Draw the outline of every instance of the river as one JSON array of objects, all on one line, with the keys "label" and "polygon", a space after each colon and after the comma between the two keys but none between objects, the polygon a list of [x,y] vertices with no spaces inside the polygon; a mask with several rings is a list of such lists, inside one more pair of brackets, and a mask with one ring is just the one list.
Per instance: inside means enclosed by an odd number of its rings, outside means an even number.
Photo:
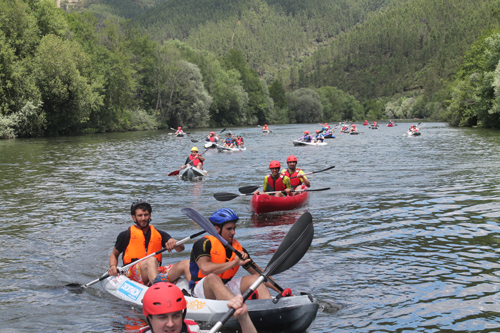
[{"label": "river", "polygon": [[[202,139],[209,130],[187,130],[193,134],[179,139],[165,131],[133,132],[69,137],[0,141],[1,226],[0,283],[0,332],[133,332],[144,322],[140,310],[109,295],[97,284],[77,294],[64,286],[69,283],[86,283],[99,277],[108,268],[108,259],[117,235],[131,224],[129,208],[135,198],[147,199],[153,206],[153,224],[180,239],[201,230],[179,210],[189,206],[207,217],[218,208],[233,208],[240,216],[236,237],[249,251],[260,266],[265,267],[293,222],[305,211],[312,213],[315,230],[313,243],[303,259],[288,271],[276,276],[276,281],[295,292],[310,292],[320,300],[320,312],[307,332],[387,332],[500,331],[500,171],[500,131],[451,128],[442,123],[425,123],[420,137],[405,137],[409,123],[399,123],[397,127],[374,130],[360,126],[361,135],[338,134],[323,147],[293,147],[291,140],[300,136],[303,130],[313,131],[320,126],[312,124],[270,126],[272,133],[264,136],[258,127],[234,128],[232,132],[243,134],[248,151],[237,153],[206,152],[205,168],[210,173],[204,182],[188,182],[167,175],[181,166],[193,145],[203,148],[202,143],[192,144],[191,139]],[[291,212],[257,216],[249,211],[249,197],[240,197],[228,202],[218,202],[212,197],[215,192],[237,193],[240,186],[261,184],[270,160],[278,159],[283,164],[290,153],[298,156],[298,167],[309,173],[335,164],[335,169],[309,176],[313,188],[329,186],[330,191],[312,192],[308,206]],[[164,254],[164,262],[188,259],[191,243],[185,253]],[[332,310],[335,303],[343,307],[337,312]]]}]

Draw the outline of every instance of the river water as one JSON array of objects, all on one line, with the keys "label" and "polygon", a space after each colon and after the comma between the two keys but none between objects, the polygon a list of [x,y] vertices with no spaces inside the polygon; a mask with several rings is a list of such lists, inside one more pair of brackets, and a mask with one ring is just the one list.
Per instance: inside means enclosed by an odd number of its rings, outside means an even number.
[{"label": "river water", "polygon": [[[140,310],[109,295],[97,284],[78,294],[64,286],[69,283],[86,283],[99,277],[108,268],[108,259],[117,235],[131,224],[129,206],[135,198],[145,198],[153,204],[153,224],[180,239],[199,231],[199,227],[183,215],[181,208],[190,207],[207,216],[219,208],[230,207],[241,216],[236,235],[260,266],[265,267],[291,225],[303,212],[308,211],[313,215],[315,235],[311,248],[298,264],[275,278],[279,283],[295,292],[309,291],[320,300],[320,312],[307,332],[387,332],[500,331],[500,172],[500,131],[449,128],[444,123],[425,123],[420,137],[406,137],[407,123],[373,130],[362,126],[360,136],[339,134],[324,147],[293,147],[291,140],[317,128],[314,124],[271,126],[272,133],[264,136],[257,126],[231,129],[244,135],[248,151],[237,153],[206,152],[205,168],[210,174],[204,182],[188,182],[167,175],[181,166],[193,145],[192,138],[201,140],[208,130],[195,130],[185,138],[177,138],[165,131],[133,132],[58,138],[0,141],[1,224],[0,229],[0,332],[134,332],[144,321]],[[241,197],[228,202],[217,202],[212,195],[216,192],[238,193],[239,186],[261,184],[269,162],[275,158],[284,163],[289,154],[298,156],[299,166],[309,173],[335,164],[335,169],[309,176],[313,187],[331,187],[330,191],[312,192],[308,206],[291,212],[257,216],[249,211],[249,197]],[[186,253],[164,255],[164,262],[187,259],[192,245],[188,243]],[[333,310],[339,304],[343,307],[337,312]]]}]

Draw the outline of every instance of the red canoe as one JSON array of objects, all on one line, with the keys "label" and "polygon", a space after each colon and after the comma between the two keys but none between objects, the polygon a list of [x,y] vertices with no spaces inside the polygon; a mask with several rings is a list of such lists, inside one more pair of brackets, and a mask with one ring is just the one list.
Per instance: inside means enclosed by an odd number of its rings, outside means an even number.
[{"label": "red canoe", "polygon": [[279,197],[272,196],[264,194],[260,195],[253,195],[250,202],[251,206],[251,210],[258,214],[259,214],[277,211],[293,210],[302,206],[306,203],[309,197],[309,192],[305,191],[298,195],[293,196]]}]

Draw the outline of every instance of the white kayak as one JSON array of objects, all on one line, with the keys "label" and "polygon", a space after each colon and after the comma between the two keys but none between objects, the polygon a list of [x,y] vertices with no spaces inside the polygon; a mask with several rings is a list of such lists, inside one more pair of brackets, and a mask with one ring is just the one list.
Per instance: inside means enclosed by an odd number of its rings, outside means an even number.
[{"label": "white kayak", "polygon": [[180,133],[175,136],[179,137],[184,137],[185,135],[185,133]]},{"label": "white kayak", "polygon": [[293,140],[294,147],[295,146],[323,146],[328,144],[325,142],[308,142],[297,140]]},{"label": "white kayak", "polygon": [[214,149],[217,148],[217,143],[213,142],[206,142],[204,145],[205,149],[212,149],[210,148]]},{"label": "white kayak", "polygon": [[418,132],[414,132],[408,131],[408,136],[420,136],[421,134],[421,132],[417,131]]},{"label": "white kayak", "polygon": [[[317,299],[308,294],[302,294],[299,296],[283,297],[275,304],[272,299],[260,300],[250,300],[246,301],[249,314],[258,331],[274,332],[299,333],[305,332],[315,318],[319,307],[319,303]],[[176,285],[184,292],[188,304],[186,318],[196,321],[202,328],[214,326],[228,310],[227,301],[200,299],[189,296],[189,290],[187,281],[183,278],[177,281]],[[109,277],[101,281],[101,284],[106,291],[115,297],[134,304],[139,307],[142,307],[142,299],[148,287],[129,279],[123,275]],[[232,318],[222,327],[226,329],[241,330],[237,319]]]},{"label": "white kayak", "polygon": [[267,130],[262,130],[263,133],[268,133],[271,131]]},{"label": "white kayak", "polygon": [[234,152],[245,151],[246,149],[245,147],[241,148],[236,148],[224,147],[220,145],[217,146],[217,151],[220,152]]},{"label": "white kayak", "polygon": [[180,178],[184,180],[200,180],[208,174],[206,170],[199,169],[190,165],[189,164],[186,168],[182,169],[180,169],[179,174]]}]

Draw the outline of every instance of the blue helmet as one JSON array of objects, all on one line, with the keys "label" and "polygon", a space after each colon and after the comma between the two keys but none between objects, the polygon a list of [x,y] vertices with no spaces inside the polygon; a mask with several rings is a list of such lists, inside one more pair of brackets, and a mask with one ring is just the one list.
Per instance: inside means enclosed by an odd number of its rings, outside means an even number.
[{"label": "blue helmet", "polygon": [[221,225],[227,222],[235,222],[240,219],[239,218],[235,212],[231,209],[227,208],[223,208],[218,210],[210,216],[209,220],[213,223],[217,225]]}]

